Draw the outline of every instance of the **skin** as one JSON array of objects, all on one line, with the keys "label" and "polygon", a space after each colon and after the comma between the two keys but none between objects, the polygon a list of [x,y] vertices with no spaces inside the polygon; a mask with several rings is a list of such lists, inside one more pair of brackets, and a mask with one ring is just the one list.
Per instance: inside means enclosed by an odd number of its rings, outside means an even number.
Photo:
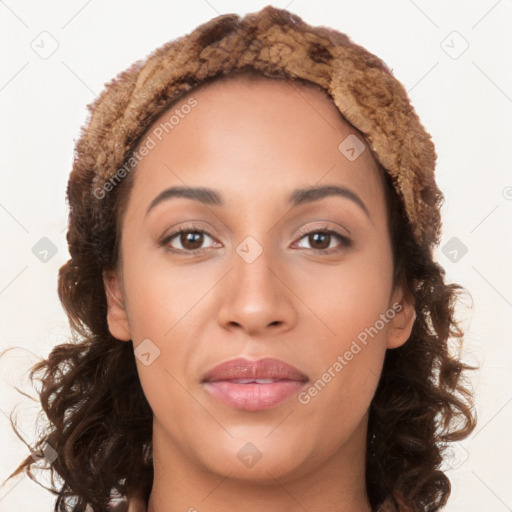
[{"label": "skin", "polygon": [[[237,510],[267,511],[370,511],[365,488],[364,469],[369,405],[376,389],[386,350],[398,347],[409,339],[416,314],[400,287],[393,288],[391,247],[387,225],[384,186],[368,147],[352,162],[337,147],[350,134],[363,137],[346,122],[326,94],[314,88],[293,85],[281,80],[235,78],[199,87],[172,108],[179,108],[192,96],[198,104],[139,162],[122,225],[121,260],[118,270],[104,274],[108,300],[108,324],[113,336],[136,346],[148,338],[161,352],[148,366],[136,359],[141,385],[154,413],[153,443],[155,476],[148,511],[226,511],[226,504],[236,504]],[[228,359],[275,357],[295,366],[314,383],[348,350],[359,334],[378,320],[395,302],[403,307],[308,404],[301,404],[295,396],[271,409],[253,412],[234,409],[211,396],[200,382],[205,371]],[[335,195],[291,208],[287,201],[292,189],[328,184],[344,186],[356,193],[367,207],[369,216],[353,200]],[[151,202],[163,190],[173,185],[211,187],[222,193],[225,205],[208,205],[186,198],[165,200],[144,216]],[[159,240],[191,222],[208,233],[198,241],[178,235],[165,246],[158,246]],[[235,249],[249,235],[259,244],[263,252],[249,264]],[[248,441],[255,445],[263,457],[250,468],[243,464],[236,454]],[[326,226],[351,240],[349,247],[334,235],[322,239],[302,234]]]}]

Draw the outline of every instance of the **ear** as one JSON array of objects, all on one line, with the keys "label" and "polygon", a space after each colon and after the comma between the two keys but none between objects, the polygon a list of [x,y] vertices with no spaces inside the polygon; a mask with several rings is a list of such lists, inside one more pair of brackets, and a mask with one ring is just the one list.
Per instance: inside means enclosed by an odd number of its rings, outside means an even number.
[{"label": "ear", "polygon": [[108,311],[107,312],[107,320],[110,333],[116,338],[122,341],[130,341],[131,337],[124,297],[121,288],[119,277],[117,271],[104,271],[103,276],[104,286],[106,295]]},{"label": "ear", "polygon": [[386,345],[388,349],[398,348],[404,344],[409,338],[411,334],[416,317],[415,306],[411,298],[405,293],[402,286],[397,286],[393,292],[389,312],[394,311],[395,315],[390,321],[388,327]]}]

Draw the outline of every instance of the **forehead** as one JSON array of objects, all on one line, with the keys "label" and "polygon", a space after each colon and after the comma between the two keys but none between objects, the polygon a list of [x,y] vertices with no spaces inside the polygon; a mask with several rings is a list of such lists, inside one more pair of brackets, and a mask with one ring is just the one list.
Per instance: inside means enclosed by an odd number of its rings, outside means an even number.
[{"label": "forehead", "polygon": [[[382,200],[382,183],[377,166],[362,135],[346,121],[325,91],[300,83],[258,76],[239,75],[215,80],[193,89],[156,120],[140,143],[139,148],[152,139],[152,148],[136,166],[134,191],[135,201],[148,204],[161,189],[174,185],[222,187],[229,202],[238,203],[259,198],[269,200],[300,186],[304,187],[325,182],[349,185],[370,203]],[[350,137],[355,137],[363,150],[356,159],[349,159],[343,149]]]}]

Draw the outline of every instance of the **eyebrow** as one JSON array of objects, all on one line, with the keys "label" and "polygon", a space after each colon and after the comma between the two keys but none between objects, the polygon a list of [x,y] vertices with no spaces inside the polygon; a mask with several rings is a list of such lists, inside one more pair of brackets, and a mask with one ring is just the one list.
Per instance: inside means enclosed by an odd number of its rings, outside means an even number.
[{"label": "eyebrow", "polygon": [[[365,204],[359,196],[353,191],[345,186],[331,185],[322,185],[324,186],[302,188],[293,190],[288,199],[288,204],[292,207],[317,201],[327,197],[336,196],[351,200],[363,210],[367,217],[371,219],[369,212]],[[173,186],[162,191],[153,199],[148,208],[145,215],[147,216],[152,209],[162,202],[175,198],[185,198],[194,200],[209,206],[223,206],[224,202],[220,193],[214,189],[203,187],[189,187]]]}]

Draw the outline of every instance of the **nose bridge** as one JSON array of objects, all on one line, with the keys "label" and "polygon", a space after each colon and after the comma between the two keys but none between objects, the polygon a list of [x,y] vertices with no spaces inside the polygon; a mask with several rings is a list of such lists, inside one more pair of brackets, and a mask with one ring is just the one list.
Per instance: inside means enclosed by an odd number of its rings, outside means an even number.
[{"label": "nose bridge", "polygon": [[235,247],[232,256],[232,270],[222,291],[219,321],[226,326],[236,324],[253,333],[272,325],[285,323],[289,324],[293,319],[294,309],[282,280],[278,269],[283,267],[276,259],[276,250],[272,243],[272,233],[259,236],[248,235]]},{"label": "nose bridge", "polygon": [[264,300],[267,304],[273,301],[277,293],[278,281],[275,275],[274,267],[278,266],[276,261],[274,248],[271,247],[272,241],[272,237],[267,237],[265,242],[260,236],[258,241],[254,236],[249,235],[240,242],[236,247],[233,256],[233,278],[235,285],[235,293],[239,296],[239,300],[243,296],[249,307],[250,302]]}]

